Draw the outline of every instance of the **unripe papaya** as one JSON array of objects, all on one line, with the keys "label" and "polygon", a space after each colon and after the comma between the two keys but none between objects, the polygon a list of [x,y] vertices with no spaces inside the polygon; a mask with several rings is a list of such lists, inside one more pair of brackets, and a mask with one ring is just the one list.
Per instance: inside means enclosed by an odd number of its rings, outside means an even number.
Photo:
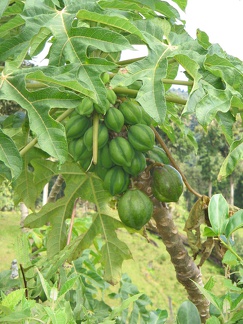
[{"label": "unripe papaya", "polygon": [[94,109],[94,104],[92,100],[90,98],[86,97],[85,97],[80,104],[76,107],[76,111],[81,115],[88,115],[92,114],[92,113]]},{"label": "unripe papaya", "polygon": [[85,116],[76,115],[76,116],[71,117],[67,122],[65,126],[66,132],[67,137],[71,139],[75,138],[79,138],[83,136],[86,131],[90,126],[91,124],[91,120]]},{"label": "unripe papaya", "polygon": [[107,112],[104,119],[105,124],[109,129],[114,131],[116,132],[120,132],[124,124],[124,117],[123,115],[118,109],[114,108],[110,108]]},{"label": "unripe papaya", "polygon": [[82,154],[84,154],[87,150],[87,149],[84,143],[83,138],[78,138],[80,139],[74,139],[69,142],[69,151],[70,153],[73,157],[75,161],[77,161],[81,158]]},{"label": "unripe papaya", "polygon": [[116,102],[117,98],[116,94],[112,89],[108,88],[107,91],[107,98],[110,103],[114,105]]},{"label": "unripe papaya", "polygon": [[183,191],[183,183],[182,178],[180,174],[176,169],[169,165],[163,165],[165,166],[154,167],[152,173],[152,191],[155,198],[162,202],[177,202]]},{"label": "unripe papaya", "polygon": [[114,164],[111,158],[108,142],[106,145],[99,150],[98,157],[98,163],[99,163],[104,167],[108,169],[110,169]]},{"label": "unripe papaya", "polygon": [[122,113],[124,117],[126,125],[127,124],[136,124],[141,122],[142,118],[142,111],[140,105],[135,101],[129,100],[127,100],[120,104],[119,109]]},{"label": "unripe papaya", "polygon": [[119,217],[124,224],[129,227],[139,230],[149,221],[153,213],[153,204],[149,197],[144,193],[138,189],[131,189],[126,192],[121,198],[118,203],[118,211]]},{"label": "unripe papaya", "polygon": [[101,79],[104,84],[106,84],[110,82],[110,76],[108,72],[104,72],[103,74],[102,72]]},{"label": "unripe papaya", "polygon": [[116,195],[121,193],[127,190],[129,183],[129,175],[124,171],[122,167],[118,166],[114,166],[113,168],[109,169],[105,176],[103,185],[104,187],[104,189],[108,190],[111,194],[112,195]]},{"label": "unripe papaya", "polygon": [[138,151],[135,151],[135,154],[130,167],[123,167],[125,171],[135,177],[140,173],[146,168],[146,159],[143,153]]},{"label": "unripe papaya", "polygon": [[147,152],[147,154],[148,158],[156,162],[159,162],[165,164],[170,164],[170,161],[166,153],[165,152],[162,148],[155,145],[152,149]]},{"label": "unripe papaya", "polygon": [[95,103],[94,105],[94,109],[97,113],[105,115],[103,114],[107,114],[106,113],[110,107],[110,103],[108,99],[105,101],[105,105],[103,106],[101,106]]},{"label": "unripe papaya", "polygon": [[145,152],[153,148],[153,147],[155,143],[155,136],[153,131],[149,126],[142,124],[137,124],[130,127],[129,126],[128,135],[128,140],[134,148],[134,149],[138,151]]},{"label": "unripe papaya", "polygon": [[[103,147],[108,141],[109,137],[108,130],[106,126],[102,124],[99,124],[98,135],[98,147],[99,149]],[[93,126],[91,126],[85,133],[83,139],[84,139],[84,143],[87,148],[87,150],[91,151],[93,147]]]},{"label": "unripe papaya", "polygon": [[121,137],[118,136],[110,141],[110,143],[109,148],[112,161],[117,165],[125,167],[130,167],[135,153],[134,150],[131,145],[125,138]]},{"label": "unripe papaya", "polygon": [[152,119],[148,113],[142,108],[142,115],[141,124],[144,124],[150,126],[152,122]]}]

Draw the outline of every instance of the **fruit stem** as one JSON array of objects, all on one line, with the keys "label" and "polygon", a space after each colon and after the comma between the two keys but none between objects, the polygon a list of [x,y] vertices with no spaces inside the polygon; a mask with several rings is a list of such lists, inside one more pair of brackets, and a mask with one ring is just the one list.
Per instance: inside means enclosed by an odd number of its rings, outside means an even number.
[{"label": "fruit stem", "polygon": [[187,180],[185,176],[182,172],[174,159],[171,154],[170,151],[163,140],[160,135],[154,127],[155,126],[150,126],[153,131],[154,131],[155,135],[156,138],[159,143],[166,153],[173,167],[180,173],[185,184],[188,190],[194,194],[196,196],[200,198],[203,196],[191,187]]},{"label": "fruit stem", "polygon": [[98,158],[98,138],[99,122],[99,114],[95,113],[94,112],[93,119],[93,164],[97,164]]}]

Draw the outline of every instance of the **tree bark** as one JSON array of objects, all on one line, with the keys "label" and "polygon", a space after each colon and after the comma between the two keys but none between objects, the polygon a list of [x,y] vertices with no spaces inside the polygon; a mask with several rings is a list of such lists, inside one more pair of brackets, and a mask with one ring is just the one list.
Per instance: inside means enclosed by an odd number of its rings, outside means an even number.
[{"label": "tree bark", "polygon": [[168,208],[164,207],[160,202],[153,198],[154,206],[154,212],[153,216],[157,226],[158,232],[163,241],[170,256],[176,272],[177,280],[184,286],[187,291],[189,300],[190,300],[194,303],[198,310],[201,318],[202,323],[205,323],[207,318],[209,318],[209,304],[208,300],[204,297],[200,291],[194,283],[195,282],[202,286],[203,286],[202,277],[201,273],[199,269],[196,265],[193,260],[189,255],[183,244],[183,242],[174,223],[170,212]]}]

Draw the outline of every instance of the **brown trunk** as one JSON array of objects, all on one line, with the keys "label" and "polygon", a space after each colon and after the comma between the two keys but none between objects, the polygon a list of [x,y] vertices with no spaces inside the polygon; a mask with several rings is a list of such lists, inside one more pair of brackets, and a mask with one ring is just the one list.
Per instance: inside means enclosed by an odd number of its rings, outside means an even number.
[{"label": "brown trunk", "polygon": [[188,254],[183,244],[183,242],[173,221],[170,211],[154,198],[154,214],[153,216],[157,226],[158,232],[163,241],[170,256],[176,272],[177,280],[184,286],[187,291],[189,300],[191,300],[196,306],[200,314],[202,323],[205,323],[207,318],[209,317],[209,303],[202,294],[199,290],[194,283],[195,282],[203,287],[202,277],[201,273],[191,257]]}]

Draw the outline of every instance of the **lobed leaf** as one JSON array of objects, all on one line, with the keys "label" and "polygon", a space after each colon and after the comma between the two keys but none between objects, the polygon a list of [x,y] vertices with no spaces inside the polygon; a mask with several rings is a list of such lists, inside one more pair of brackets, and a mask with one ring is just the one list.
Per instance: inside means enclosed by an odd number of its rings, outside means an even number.
[{"label": "lobed leaf", "polygon": [[135,35],[139,37],[140,39],[145,40],[143,35],[138,28],[131,23],[128,19],[112,15],[112,16],[105,15],[104,13],[102,14],[86,11],[88,10],[80,10],[77,14],[78,19],[91,21],[108,26],[111,28],[116,28],[126,33],[134,34]]},{"label": "lobed leaf", "polygon": [[[14,180],[18,178],[21,173],[22,169],[22,159],[16,146],[12,139],[6,135],[0,130],[0,161],[2,161],[6,167],[10,170],[11,174],[11,178]],[[4,174],[7,175],[7,173]]]}]

